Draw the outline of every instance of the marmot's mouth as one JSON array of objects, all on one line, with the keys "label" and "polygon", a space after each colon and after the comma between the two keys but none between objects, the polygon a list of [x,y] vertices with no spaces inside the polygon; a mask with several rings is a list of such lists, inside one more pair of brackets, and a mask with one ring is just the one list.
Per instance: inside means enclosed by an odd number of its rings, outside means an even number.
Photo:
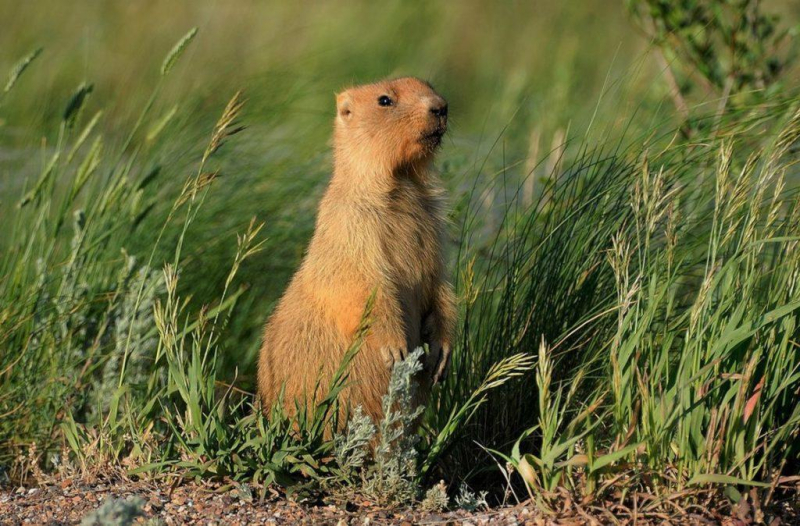
[{"label": "marmot's mouth", "polygon": [[444,134],[446,130],[445,128],[438,128],[423,135],[422,138],[422,142],[434,146],[438,146],[441,142]]}]

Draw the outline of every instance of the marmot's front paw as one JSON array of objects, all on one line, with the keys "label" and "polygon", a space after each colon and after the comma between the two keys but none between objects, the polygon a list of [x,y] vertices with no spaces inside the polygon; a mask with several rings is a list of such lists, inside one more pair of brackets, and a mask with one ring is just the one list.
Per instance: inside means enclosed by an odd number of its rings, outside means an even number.
[{"label": "marmot's front paw", "polygon": [[435,342],[430,345],[430,349],[425,358],[425,369],[428,373],[432,384],[436,384],[445,378],[449,368],[450,356],[450,345]]},{"label": "marmot's front paw", "polygon": [[387,347],[384,351],[384,355],[387,367],[390,369],[397,363],[405,359],[407,355],[407,352],[405,348],[391,348]]}]

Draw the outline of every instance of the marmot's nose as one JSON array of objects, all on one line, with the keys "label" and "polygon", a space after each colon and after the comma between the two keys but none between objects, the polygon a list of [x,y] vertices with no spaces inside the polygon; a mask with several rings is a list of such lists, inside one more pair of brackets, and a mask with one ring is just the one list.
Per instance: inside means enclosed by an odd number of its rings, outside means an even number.
[{"label": "marmot's nose", "polygon": [[435,101],[431,104],[430,111],[432,114],[438,117],[446,117],[448,112],[448,105],[444,100],[440,99]]}]

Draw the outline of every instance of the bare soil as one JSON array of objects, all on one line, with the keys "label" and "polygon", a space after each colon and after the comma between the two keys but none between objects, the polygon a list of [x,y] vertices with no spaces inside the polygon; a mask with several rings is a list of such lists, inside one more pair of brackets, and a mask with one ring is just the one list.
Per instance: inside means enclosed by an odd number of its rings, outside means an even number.
[{"label": "bare soil", "polygon": [[365,503],[353,508],[295,503],[275,492],[263,502],[236,488],[199,484],[170,485],[162,483],[123,480],[86,482],[79,479],[69,478],[36,487],[3,488],[0,492],[0,525],[64,525],[79,524],[85,515],[100,507],[107,498],[125,499],[136,496],[144,501],[144,517],[137,519],[137,525],[157,517],[167,525],[323,524],[340,525],[416,524],[427,525],[461,524],[466,525],[507,525],[660,524],[717,524],[732,525],[767,524],[771,526],[800,524],[797,503],[785,502],[769,514],[748,505],[737,507],[723,506],[718,510],[697,506],[683,508],[676,503],[673,513],[651,512],[623,507],[611,502],[582,506],[566,497],[558,510],[543,511],[529,502],[517,505],[470,513],[463,510],[437,513],[408,509],[381,509]]}]

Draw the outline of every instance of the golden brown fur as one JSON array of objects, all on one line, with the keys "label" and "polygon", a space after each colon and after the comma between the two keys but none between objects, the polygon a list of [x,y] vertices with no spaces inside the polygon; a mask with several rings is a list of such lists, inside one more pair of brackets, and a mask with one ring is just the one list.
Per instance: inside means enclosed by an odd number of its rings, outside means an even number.
[{"label": "golden brown fur", "polygon": [[[454,296],[445,276],[442,258],[442,191],[428,168],[446,127],[447,104],[427,83],[415,78],[401,78],[353,88],[337,95],[337,113],[334,136],[334,172],[319,208],[315,231],[304,260],[266,326],[258,372],[259,390],[265,407],[272,405],[285,385],[285,404],[290,411],[296,398],[311,394],[321,371],[323,388],[352,342],[371,292],[376,291],[369,332],[353,363],[345,396],[352,407],[359,405],[374,418],[381,417],[380,399],[386,391],[392,364],[425,342],[430,346],[420,384],[423,393],[444,374],[448,361],[455,318]],[[382,97],[388,97],[390,105],[378,103]]]}]

